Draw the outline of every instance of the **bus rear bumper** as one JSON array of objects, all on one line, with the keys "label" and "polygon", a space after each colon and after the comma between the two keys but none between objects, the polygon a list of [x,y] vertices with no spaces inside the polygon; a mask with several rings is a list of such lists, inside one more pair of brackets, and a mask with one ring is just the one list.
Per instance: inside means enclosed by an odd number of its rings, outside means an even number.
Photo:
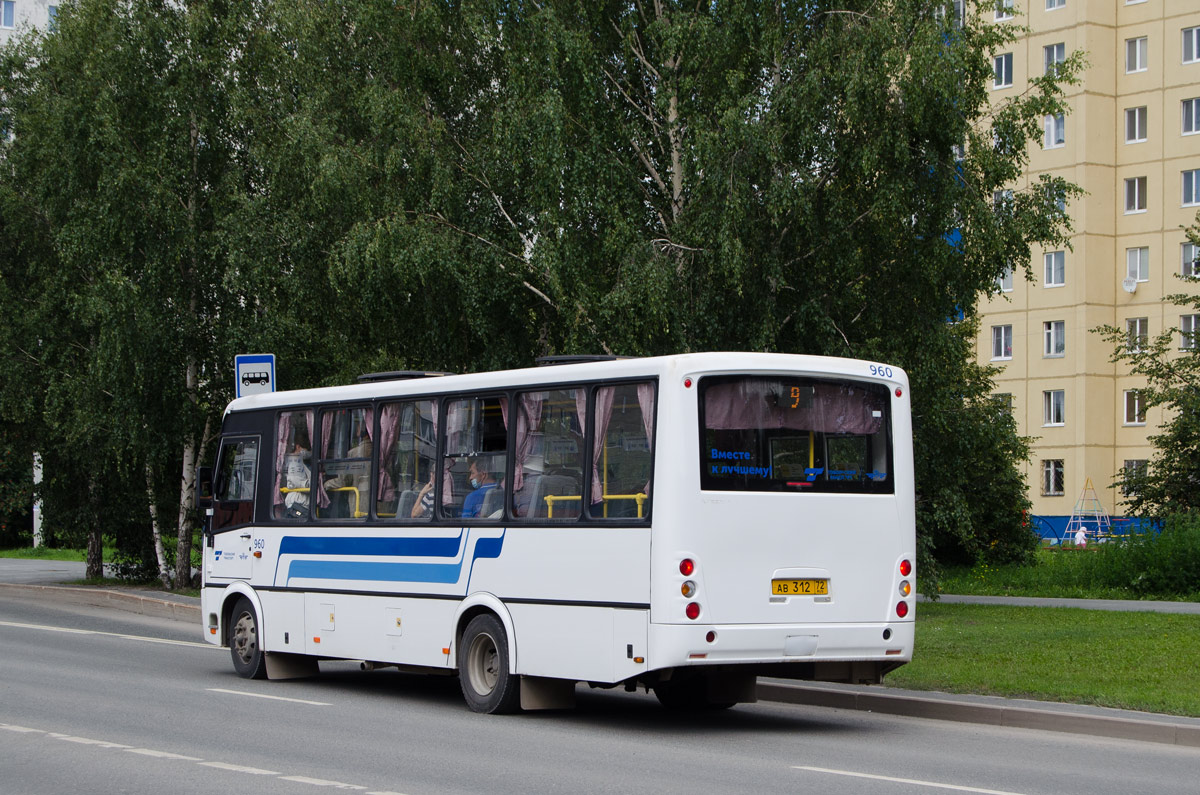
[{"label": "bus rear bumper", "polygon": [[803,625],[674,625],[650,624],[648,668],[657,669],[696,665],[723,665],[788,664],[812,662],[863,662],[893,663],[888,669],[912,660],[915,626],[911,620],[895,622]]}]

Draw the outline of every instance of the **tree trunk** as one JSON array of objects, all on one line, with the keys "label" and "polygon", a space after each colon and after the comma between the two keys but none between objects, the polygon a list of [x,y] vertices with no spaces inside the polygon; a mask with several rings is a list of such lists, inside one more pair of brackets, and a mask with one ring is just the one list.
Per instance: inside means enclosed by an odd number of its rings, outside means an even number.
[{"label": "tree trunk", "polygon": [[89,516],[90,527],[87,540],[85,579],[98,580],[103,578],[103,565],[102,534],[100,524],[100,507],[96,498],[96,486],[95,475],[90,475],[87,483]]},{"label": "tree trunk", "polygon": [[145,468],[145,473],[152,533],[157,563],[159,580],[165,589],[170,590],[172,586],[171,578],[167,563],[158,514],[158,509],[153,482],[153,476],[151,467],[148,463]]}]

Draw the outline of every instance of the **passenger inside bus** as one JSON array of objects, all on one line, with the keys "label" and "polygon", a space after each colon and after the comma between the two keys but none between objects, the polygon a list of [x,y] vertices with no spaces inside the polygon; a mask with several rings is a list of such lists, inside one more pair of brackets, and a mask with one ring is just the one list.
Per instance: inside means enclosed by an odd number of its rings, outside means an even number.
[{"label": "passenger inside bus", "polygon": [[489,493],[498,485],[482,458],[475,457],[468,460],[469,468],[468,472],[471,485],[474,489],[463,501],[462,518],[482,517],[490,515],[484,513],[484,503]]},{"label": "passenger inside bus", "polygon": [[292,425],[294,432],[292,452],[286,455],[284,463],[284,517],[290,519],[299,519],[307,517],[309,500],[311,448],[306,429],[303,424]]}]

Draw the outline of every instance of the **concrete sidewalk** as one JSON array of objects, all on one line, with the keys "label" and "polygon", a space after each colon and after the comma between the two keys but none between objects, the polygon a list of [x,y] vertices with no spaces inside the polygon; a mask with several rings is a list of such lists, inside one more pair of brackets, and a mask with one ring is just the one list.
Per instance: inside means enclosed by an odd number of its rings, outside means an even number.
[{"label": "concrete sidewalk", "polygon": [[[992,697],[903,690],[881,686],[860,686],[761,679],[758,685],[759,700],[831,708],[869,711],[885,714],[1061,732],[1200,748],[1200,719],[1080,705]],[[95,588],[59,584],[83,577],[83,563],[0,559],[0,592],[20,591],[29,595],[52,592],[56,598],[79,604],[106,607],[193,623],[200,629],[200,599],[165,592],[130,588]],[[1013,604],[1107,610],[1144,610],[1161,612],[1200,613],[1200,604],[1175,602],[1118,602],[1111,600],[1032,599],[1009,597],[978,597],[942,596],[942,601],[988,604]]]}]

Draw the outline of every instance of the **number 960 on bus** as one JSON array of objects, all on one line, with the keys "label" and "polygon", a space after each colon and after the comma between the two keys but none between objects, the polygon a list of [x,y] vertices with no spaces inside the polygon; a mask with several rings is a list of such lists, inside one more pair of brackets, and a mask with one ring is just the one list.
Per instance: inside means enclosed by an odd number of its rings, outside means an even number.
[{"label": "number 960 on bus", "polygon": [[893,378],[893,372],[892,368],[884,365],[870,364],[869,369],[870,375],[889,378]]}]

